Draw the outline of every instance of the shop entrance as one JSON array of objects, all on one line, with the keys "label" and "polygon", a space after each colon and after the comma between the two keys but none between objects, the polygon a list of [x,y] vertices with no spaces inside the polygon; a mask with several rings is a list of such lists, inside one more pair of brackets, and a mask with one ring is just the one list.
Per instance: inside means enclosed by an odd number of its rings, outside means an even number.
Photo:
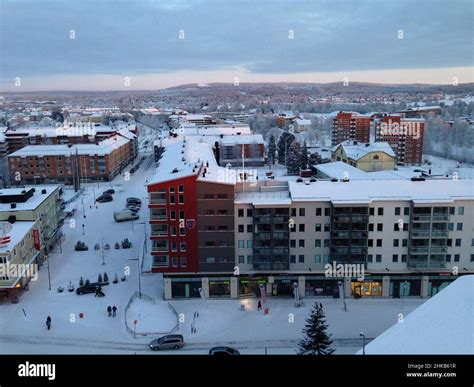
[{"label": "shop entrance", "polygon": [[263,284],[265,285],[267,282],[267,280],[263,278],[250,278],[248,279],[243,279],[239,281],[239,296],[244,297],[261,297],[260,290],[260,285]]},{"label": "shop entrance", "polygon": [[382,282],[373,281],[371,282],[361,282],[355,281],[357,282],[352,282],[352,293],[354,297],[367,297],[382,296]]}]

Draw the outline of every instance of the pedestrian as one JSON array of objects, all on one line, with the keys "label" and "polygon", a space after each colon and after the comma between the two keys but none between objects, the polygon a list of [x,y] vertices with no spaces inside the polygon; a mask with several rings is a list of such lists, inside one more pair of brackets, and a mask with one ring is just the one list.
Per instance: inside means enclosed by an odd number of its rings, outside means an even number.
[{"label": "pedestrian", "polygon": [[112,307],[109,305],[107,308],[108,316],[111,317],[112,313]]},{"label": "pedestrian", "polygon": [[117,307],[114,305],[112,309],[113,313],[113,317],[117,316],[116,315]]},{"label": "pedestrian", "polygon": [[50,316],[47,316],[46,323],[48,331],[49,329],[50,331],[51,325],[51,321],[52,321]]},{"label": "pedestrian", "polygon": [[262,310],[262,307],[261,300],[258,301],[257,309],[258,311]]}]

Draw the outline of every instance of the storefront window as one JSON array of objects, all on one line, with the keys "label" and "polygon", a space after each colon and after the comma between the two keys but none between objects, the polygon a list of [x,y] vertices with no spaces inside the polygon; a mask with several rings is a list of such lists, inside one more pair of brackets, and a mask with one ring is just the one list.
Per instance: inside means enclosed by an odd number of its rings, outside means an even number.
[{"label": "storefront window", "polygon": [[324,278],[318,279],[309,279],[307,278],[305,282],[305,296],[333,296],[338,295],[338,279],[333,280],[323,279]]},{"label": "storefront window", "polygon": [[230,297],[230,280],[210,280],[209,283],[209,296],[218,298],[219,297]]},{"label": "storefront window", "polygon": [[201,288],[202,283],[201,279],[197,279],[181,280],[173,279],[171,284],[172,292],[172,298],[196,298],[200,297],[199,288]]},{"label": "storefront window", "polygon": [[352,293],[354,297],[367,297],[382,296],[382,281],[371,281],[363,282],[354,281],[352,284]]},{"label": "storefront window", "polygon": [[239,295],[242,296],[255,296],[259,297],[261,296],[260,291],[260,284],[266,284],[267,280],[264,278],[250,278],[248,279],[243,279],[239,281]]}]

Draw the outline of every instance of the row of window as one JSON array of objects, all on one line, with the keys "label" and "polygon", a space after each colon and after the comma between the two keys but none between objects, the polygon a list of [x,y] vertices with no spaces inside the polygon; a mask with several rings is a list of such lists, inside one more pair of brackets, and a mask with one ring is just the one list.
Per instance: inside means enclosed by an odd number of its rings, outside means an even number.
[{"label": "row of window", "polygon": [[[160,220],[164,221],[167,220],[167,209],[165,208],[159,208],[155,209],[152,209],[152,220]],[[185,211],[181,210],[180,211],[170,210],[169,213],[169,220],[177,220],[177,214],[179,214],[179,219],[185,221],[183,220],[187,217],[185,215]]]},{"label": "row of window", "polygon": [[[177,241],[173,241],[169,242],[166,238],[161,240],[157,240],[153,241],[153,249],[154,251],[165,252],[171,251],[172,252],[178,252],[178,243]],[[180,243],[179,241],[179,251],[182,252],[186,252],[187,248],[187,245],[185,241],[181,241]]]},{"label": "row of window", "polygon": [[[169,256],[167,255],[157,255],[159,256],[154,256],[153,261],[153,266],[169,267]],[[171,267],[183,267],[183,268],[187,267],[187,257],[183,256],[178,259],[178,257],[172,257],[171,260]]]},{"label": "row of window", "polygon": [[[168,236],[168,225],[166,224],[158,224],[156,225],[152,225],[151,232],[152,236]],[[178,227],[174,226],[170,226],[170,236],[177,236]],[[179,227],[179,235],[181,236],[185,236],[186,234],[186,228],[184,227]]]},{"label": "row of window", "polygon": [[221,193],[215,194],[211,193],[207,193],[203,195],[203,199],[227,199],[227,194]]}]

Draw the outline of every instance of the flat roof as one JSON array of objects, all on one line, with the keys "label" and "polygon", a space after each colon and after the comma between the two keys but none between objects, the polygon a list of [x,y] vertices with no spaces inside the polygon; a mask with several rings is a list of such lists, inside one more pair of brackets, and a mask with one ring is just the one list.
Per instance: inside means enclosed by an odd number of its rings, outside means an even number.
[{"label": "flat roof", "polygon": [[[14,212],[21,211],[34,210],[40,206],[54,191],[61,187],[58,185],[38,185],[34,186],[27,186],[24,188],[12,188],[0,189],[0,195],[20,195],[24,190],[28,191],[32,188],[36,189],[33,196],[29,198],[26,202],[20,202],[16,203],[16,208],[11,208],[10,203],[0,203],[0,218],[3,216],[1,212]],[[46,190],[46,194],[42,194],[41,192],[44,188]]]},{"label": "flat roof", "polygon": [[35,221],[18,221],[12,224],[11,223],[12,228],[10,232],[6,233],[6,235],[10,236],[10,242],[2,247],[0,249],[0,254],[8,252],[15,248],[15,246],[19,244],[25,237],[35,225]]}]

